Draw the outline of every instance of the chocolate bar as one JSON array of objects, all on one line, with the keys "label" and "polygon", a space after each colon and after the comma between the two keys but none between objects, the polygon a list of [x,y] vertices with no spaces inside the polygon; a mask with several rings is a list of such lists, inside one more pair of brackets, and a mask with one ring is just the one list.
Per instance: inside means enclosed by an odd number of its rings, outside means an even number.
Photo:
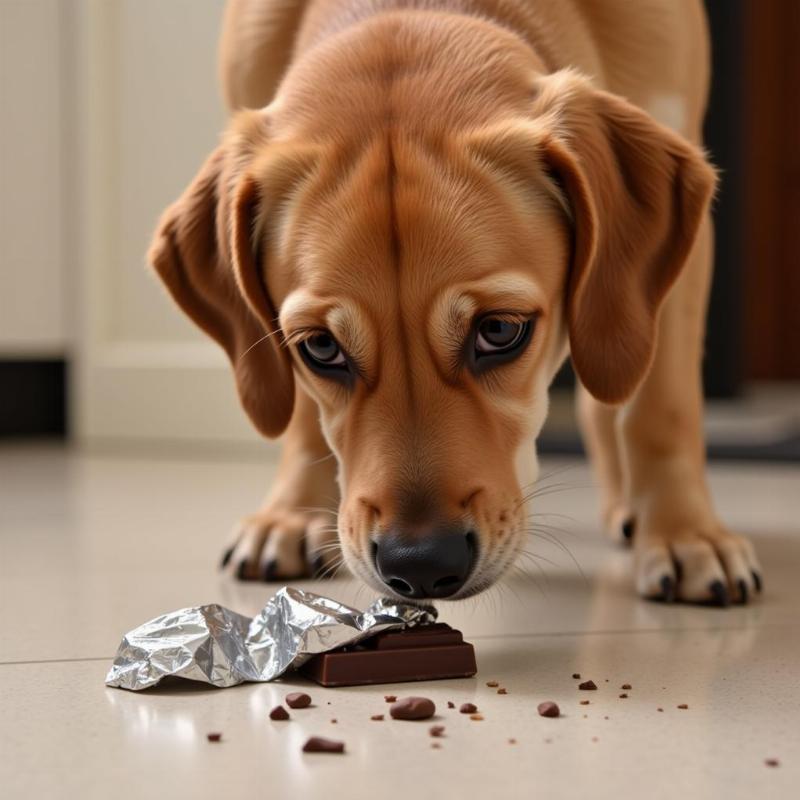
[{"label": "chocolate bar", "polygon": [[462,633],[443,623],[416,626],[400,631],[387,631],[356,644],[314,656],[299,668],[300,673],[324,686],[341,686],[390,683],[451,678],[472,677],[477,671],[473,645],[463,641]]}]

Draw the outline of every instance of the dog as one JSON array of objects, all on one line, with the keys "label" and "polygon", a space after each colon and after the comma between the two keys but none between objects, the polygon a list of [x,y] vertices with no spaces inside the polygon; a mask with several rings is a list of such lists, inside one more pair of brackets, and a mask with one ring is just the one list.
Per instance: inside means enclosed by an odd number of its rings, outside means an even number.
[{"label": "dog", "polygon": [[228,130],[181,198],[164,212],[148,258],[178,305],[228,353],[244,410],[267,438],[285,434],[277,479],[261,510],[243,521],[223,559],[223,569],[243,579],[286,580],[331,569],[338,551],[352,573],[384,595],[412,600],[463,599],[490,587],[510,568],[522,546],[537,469],[534,443],[547,414],[549,384],[569,354],[579,381],[578,416],[601,488],[603,524],[611,538],[633,542],[635,590],[645,598],[726,605],[750,600],[762,587],[761,571],[751,542],[727,530],[715,513],[705,477],[700,364],[712,258],[710,205],[717,178],[701,147],[701,127],[709,80],[709,38],[700,0],[231,0],[225,12],[220,59],[224,95],[233,115]]}]

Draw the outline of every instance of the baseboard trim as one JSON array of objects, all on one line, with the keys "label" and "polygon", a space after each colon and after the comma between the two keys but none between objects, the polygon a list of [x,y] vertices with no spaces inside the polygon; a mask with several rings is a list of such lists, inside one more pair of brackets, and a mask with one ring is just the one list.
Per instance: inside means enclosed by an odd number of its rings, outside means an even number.
[{"label": "baseboard trim", "polygon": [[7,358],[0,358],[0,438],[47,437],[65,438],[67,434],[67,364],[63,358],[36,359],[32,358]]}]

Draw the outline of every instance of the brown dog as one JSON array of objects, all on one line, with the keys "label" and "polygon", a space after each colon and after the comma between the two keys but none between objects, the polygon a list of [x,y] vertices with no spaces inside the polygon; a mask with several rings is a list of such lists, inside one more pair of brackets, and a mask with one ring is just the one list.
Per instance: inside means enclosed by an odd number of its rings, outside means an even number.
[{"label": "brown dog", "polygon": [[760,589],[760,571],[751,545],[719,524],[705,481],[700,364],[712,245],[708,207],[716,179],[699,146],[708,75],[707,34],[699,0],[233,0],[227,10],[222,50],[223,84],[234,115],[230,130],[181,199],[165,212],[149,257],[179,305],[228,351],[244,407],[263,435],[286,433],[278,480],[261,511],[245,520],[225,564],[242,578],[293,578],[330,563],[337,534],[347,566],[376,590],[413,598],[466,597],[492,585],[515,561],[527,524],[527,496],[536,478],[535,439],[547,414],[548,386],[569,351],[581,383],[579,413],[603,489],[605,523],[613,536],[635,535],[637,590],[646,597],[727,603]]}]

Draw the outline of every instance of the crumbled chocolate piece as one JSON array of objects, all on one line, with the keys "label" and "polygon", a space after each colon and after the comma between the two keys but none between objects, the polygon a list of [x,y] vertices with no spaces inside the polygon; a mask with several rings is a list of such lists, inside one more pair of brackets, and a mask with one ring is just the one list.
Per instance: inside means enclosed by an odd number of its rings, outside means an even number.
[{"label": "crumbled chocolate piece", "polygon": [[599,741],[598,737],[594,736],[593,735],[592,740],[591,738],[592,742],[596,742]]},{"label": "crumbled chocolate piece", "polygon": [[337,724],[338,722],[339,721],[335,718],[333,718],[330,720],[331,724]]},{"label": "crumbled chocolate piece", "polygon": [[293,709],[299,709],[308,707],[311,703],[311,698],[308,694],[300,692],[294,692],[296,693],[291,693],[286,696],[285,701],[286,705]]},{"label": "crumbled chocolate piece", "polygon": [[477,712],[477,708],[474,704],[470,703],[463,703],[459,708],[459,712],[463,714],[471,714]]},{"label": "crumbled chocolate piece", "polygon": [[345,749],[345,742],[328,739],[323,737],[312,736],[306,742],[302,748],[303,752],[314,753],[344,753]]},{"label": "crumbled chocolate piece", "polygon": [[608,720],[609,718],[609,716],[604,716],[604,720]]},{"label": "crumbled chocolate piece", "polygon": [[499,682],[495,680],[491,680],[486,682],[486,686],[491,688],[495,688],[499,686]]},{"label": "crumbled chocolate piece", "polygon": [[632,687],[630,684],[626,683],[621,686],[621,688],[622,690],[627,691],[632,689]]},{"label": "crumbled chocolate piece", "polygon": [[500,695],[504,695],[508,694],[508,692],[506,688],[502,687],[497,689],[497,694]]},{"label": "crumbled chocolate piece", "polygon": [[578,688],[581,690],[596,690],[597,688],[596,684],[591,680],[590,680],[580,683]]},{"label": "crumbled chocolate piece", "polygon": [[219,732],[212,732],[207,734],[207,740],[210,742],[220,742],[223,735]]},{"label": "crumbled chocolate piece", "polygon": [[383,721],[384,719],[384,715],[382,714],[375,714],[369,718],[373,721]]},{"label": "crumbled chocolate piece", "polygon": [[445,730],[445,726],[441,725],[434,725],[429,728],[429,734],[431,737],[438,738],[443,736]]},{"label": "crumbled chocolate piece", "polygon": [[517,743],[517,740],[514,738],[509,738],[508,741],[509,744],[513,745]]},{"label": "crumbled chocolate piece", "polygon": [[572,676],[573,679],[575,679],[579,680],[581,677],[580,673],[573,673]]},{"label": "crumbled chocolate piece", "polygon": [[661,707],[658,707],[657,710],[658,712],[662,712],[665,710]]},{"label": "crumbled chocolate piece", "polygon": [[581,700],[580,703],[582,705],[586,705],[590,704],[590,701],[588,700]]},{"label": "crumbled chocolate piece", "polygon": [[431,718],[435,713],[435,704],[429,698],[411,696],[402,699],[392,704],[390,708],[390,714],[394,719],[405,720],[422,720]]},{"label": "crumbled chocolate piece", "polygon": [[431,748],[434,749],[441,749],[441,744],[438,742],[434,742],[432,743],[431,744]]},{"label": "crumbled chocolate piece", "polygon": [[689,708],[688,704],[684,704],[679,704],[677,707],[678,709],[685,710]]},{"label": "crumbled chocolate piece", "polygon": [[483,721],[484,719],[483,715],[479,713],[475,713],[470,715],[470,719],[476,721]]},{"label": "crumbled chocolate piece", "polygon": [[626,693],[621,693],[619,696],[620,699],[626,699],[628,698],[628,694]]},{"label": "crumbled chocolate piece", "polygon": [[393,695],[385,695],[384,698],[385,702],[389,703],[393,703],[397,701],[397,697]]},{"label": "crumbled chocolate piece", "polygon": [[448,709],[453,709],[455,708],[455,704],[451,701],[447,701],[447,705]]},{"label": "crumbled chocolate piece", "polygon": [[768,758],[764,760],[765,765],[769,767],[776,767],[780,766],[780,761],[776,758]]},{"label": "crumbled chocolate piece", "polygon": [[540,716],[553,718],[561,716],[559,706],[554,702],[550,701],[546,701],[541,703],[537,706],[537,710]]},{"label": "crumbled chocolate piece", "polygon": [[278,705],[271,710],[269,714],[270,719],[275,720],[282,721],[290,719],[290,716],[286,710],[282,705]]}]

